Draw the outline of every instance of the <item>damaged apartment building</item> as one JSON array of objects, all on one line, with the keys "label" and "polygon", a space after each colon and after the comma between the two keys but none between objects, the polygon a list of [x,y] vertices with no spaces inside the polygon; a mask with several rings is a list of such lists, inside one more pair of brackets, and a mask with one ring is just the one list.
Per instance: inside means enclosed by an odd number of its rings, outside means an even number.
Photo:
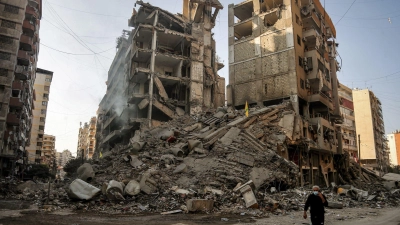
[{"label": "damaged apartment building", "polygon": [[249,105],[263,105],[267,106],[285,101],[290,101],[296,114],[286,117],[284,124],[292,132],[287,132],[287,146],[280,154],[293,161],[299,166],[302,179],[300,183],[319,183],[328,184],[335,180],[334,155],[342,154],[342,142],[339,128],[334,125],[342,123],[338,93],[338,83],[336,73],[340,68],[337,58],[336,30],[328,14],[318,0],[248,0],[236,5],[229,5],[229,84],[227,88],[227,104],[239,108],[244,108],[247,101]]},{"label": "damaged apartment building", "polygon": [[30,139],[32,123],[32,111],[34,108],[34,102],[35,96],[33,88],[36,75],[36,69],[39,51],[39,37],[40,21],[42,14],[42,0],[0,0],[0,149],[0,177],[13,174],[18,175],[22,172],[27,161],[28,155],[24,148],[30,143]]},{"label": "damaged apartment building", "polygon": [[174,115],[190,114],[194,115],[206,108],[216,108],[225,104],[225,80],[218,75],[218,70],[223,68],[224,64],[217,62],[216,45],[212,32],[218,12],[224,7],[216,0],[183,0],[183,14],[174,14],[141,1],[135,3],[141,7],[137,10],[133,9],[133,13],[129,21],[129,26],[135,28],[131,31],[124,31],[124,35],[117,39],[118,50],[108,73],[107,92],[99,105],[96,142],[98,151],[107,150],[116,143],[127,142],[141,125],[156,126],[162,122],[170,120]]}]

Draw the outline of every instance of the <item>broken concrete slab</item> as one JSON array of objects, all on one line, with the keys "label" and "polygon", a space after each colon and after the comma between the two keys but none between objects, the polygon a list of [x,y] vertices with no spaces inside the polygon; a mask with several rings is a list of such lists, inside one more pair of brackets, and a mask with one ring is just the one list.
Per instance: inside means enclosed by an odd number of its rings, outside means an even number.
[{"label": "broken concrete slab", "polygon": [[385,174],[382,178],[386,180],[395,181],[400,181],[400,174],[390,173],[386,173],[388,174]]},{"label": "broken concrete slab", "polygon": [[222,118],[225,114],[225,112],[221,111],[219,111],[213,115],[214,117],[218,118]]},{"label": "broken concrete slab", "polygon": [[228,146],[232,144],[233,140],[237,139],[238,136],[241,131],[240,129],[236,127],[232,127],[220,140],[220,141],[223,145]]},{"label": "broken concrete slab", "polygon": [[156,183],[153,179],[149,178],[151,177],[151,174],[148,172],[142,176],[142,178],[140,182],[140,187],[141,191],[142,191],[147,194],[151,194],[157,191]]},{"label": "broken concrete slab", "polygon": [[175,113],[176,112],[178,116],[182,116],[185,115],[185,111],[181,108],[180,107],[176,107],[175,109]]},{"label": "broken concrete slab", "polygon": [[134,155],[131,155],[127,157],[130,158],[130,165],[135,168],[140,166],[144,163],[142,161],[138,159],[138,157]]},{"label": "broken concrete slab", "polygon": [[188,147],[189,151],[191,151],[195,148],[197,147],[199,148],[203,148],[203,145],[201,141],[197,140],[188,140]]},{"label": "broken concrete slab", "polygon": [[95,196],[101,192],[102,191],[98,188],[92,185],[91,185],[80,179],[75,179],[69,186],[67,193],[70,198],[74,199],[87,200],[91,199]]},{"label": "broken concrete slab", "polygon": [[92,181],[95,176],[95,174],[91,164],[87,163],[83,163],[77,170],[77,175],[78,178],[87,182],[88,182]]},{"label": "broken concrete slab", "polygon": [[232,161],[234,161],[240,163],[244,165],[251,166],[251,167],[254,166],[254,161],[255,161],[254,157],[248,154],[241,152],[236,152],[231,154],[227,156],[227,158]]},{"label": "broken concrete slab", "polygon": [[175,171],[174,169],[173,174],[183,173],[187,172],[187,165],[183,163],[181,164],[175,168]]},{"label": "broken concrete slab", "polygon": [[270,178],[270,174],[269,176],[270,171],[265,168],[255,167],[251,169],[250,176],[250,177],[253,182],[255,186],[255,189],[258,190],[263,183],[268,179]]},{"label": "broken concrete slab", "polygon": [[189,212],[204,211],[208,212],[213,210],[214,202],[213,200],[199,199],[188,199],[186,203],[187,209]]},{"label": "broken concrete slab", "polygon": [[21,192],[22,192],[27,189],[30,191],[38,191],[44,189],[44,185],[43,184],[39,184],[34,182],[30,180],[28,181],[27,181],[17,186],[17,190]]},{"label": "broken concrete slab", "polygon": [[148,106],[149,104],[149,100],[147,98],[143,99],[138,105],[138,107],[141,111],[142,110]]},{"label": "broken concrete slab", "polygon": [[134,142],[132,143],[131,144],[131,152],[132,154],[136,154],[141,150],[142,150],[146,143],[147,142]]}]

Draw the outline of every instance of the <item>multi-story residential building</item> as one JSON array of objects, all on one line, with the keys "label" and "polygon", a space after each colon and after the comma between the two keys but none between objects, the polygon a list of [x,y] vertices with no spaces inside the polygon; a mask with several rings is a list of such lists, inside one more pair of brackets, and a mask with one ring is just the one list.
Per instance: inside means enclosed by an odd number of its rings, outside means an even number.
[{"label": "multi-story residential building", "polygon": [[390,165],[394,165],[395,166],[399,165],[400,159],[400,131],[396,130],[396,131],[392,133],[387,135],[388,145],[390,152]]},{"label": "multi-story residential building", "polygon": [[135,2],[140,5],[139,11],[134,10],[128,25],[135,28],[119,38],[118,51],[108,72],[107,92],[99,105],[97,131],[97,150],[106,151],[117,143],[127,143],[140,125],[155,126],[162,121],[167,121],[176,114],[196,114],[204,108],[214,108],[225,105],[225,80],[218,75],[218,70],[222,68],[223,64],[217,62],[216,45],[212,32],[219,10],[223,8],[217,0],[209,1],[201,1],[183,0],[183,15],[175,15],[162,9],[140,1]]},{"label": "multi-story residential building", "polygon": [[360,135],[360,159],[363,164],[366,164],[372,167],[382,169],[389,165],[389,152],[385,136],[384,125],[381,103],[379,99],[375,96],[373,92],[367,89],[355,89],[352,91],[353,97],[357,136]]},{"label": "multi-story residential building", "polygon": [[89,123],[84,123],[84,125],[79,129],[78,144],[77,153],[77,157],[83,157],[87,159],[93,158],[92,157],[94,153],[96,142],[96,117],[92,117]]},{"label": "multi-story residential building", "polygon": [[35,80],[35,73],[38,59],[39,47],[39,33],[40,21],[42,14],[42,0],[20,0],[16,1],[6,0],[0,0],[0,61],[0,147],[0,176],[5,176],[9,175],[11,171],[21,172],[24,168],[26,161],[26,157],[25,146],[30,143],[31,120],[34,96],[33,91],[33,84]]},{"label": "multi-story residential building", "polygon": [[343,151],[348,153],[351,159],[358,161],[358,147],[356,133],[356,129],[354,113],[354,107],[352,94],[352,90],[348,87],[340,83],[339,86],[338,93],[340,100],[340,110],[343,117],[343,124],[337,124],[337,126],[340,126],[342,137],[342,145]]},{"label": "multi-story residential building", "polygon": [[235,5],[231,4],[228,9],[229,41],[229,84],[227,88],[227,104],[239,108],[244,108],[246,101],[251,105],[270,105],[279,103],[285,100],[290,101],[296,114],[290,117],[294,125],[291,141],[285,155],[299,165],[302,182],[319,183],[327,183],[335,178],[335,169],[333,165],[333,154],[342,154],[342,142],[340,132],[340,127],[335,127],[335,123],[342,123],[338,93],[338,83],[336,73],[340,67],[336,58],[337,54],[336,31],[331,19],[319,0],[248,0]]},{"label": "multi-story residential building", "polygon": [[43,155],[41,160],[41,164],[44,164],[49,166],[49,168],[53,169],[56,165],[56,152],[55,145],[56,137],[52,135],[43,134],[43,142],[42,149],[41,151]]},{"label": "multi-story residential building", "polygon": [[61,167],[65,166],[66,163],[70,160],[74,158],[72,155],[71,151],[67,149],[62,152],[58,152],[56,153],[57,157],[56,155],[56,160],[57,166],[61,166]]},{"label": "multi-story residential building", "polygon": [[32,127],[31,131],[30,142],[26,148],[28,160],[28,163],[32,164],[34,163],[39,164],[44,163],[45,155],[43,151],[42,153],[43,140],[47,111],[49,100],[50,88],[53,76],[53,72],[38,68],[36,71],[36,79],[34,85],[34,90],[36,98],[34,102],[35,107],[33,110]]}]

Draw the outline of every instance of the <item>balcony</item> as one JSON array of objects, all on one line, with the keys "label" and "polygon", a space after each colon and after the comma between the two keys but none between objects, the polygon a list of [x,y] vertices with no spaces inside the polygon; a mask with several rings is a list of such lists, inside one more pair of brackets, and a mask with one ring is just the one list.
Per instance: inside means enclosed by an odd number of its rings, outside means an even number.
[{"label": "balcony", "polygon": [[23,103],[19,97],[11,97],[10,100],[10,104],[9,102],[10,107],[21,108],[23,107]]},{"label": "balcony", "polygon": [[329,109],[333,110],[333,104],[331,98],[325,95],[324,93],[316,91],[317,92],[313,92],[313,94],[308,96],[308,102],[312,103],[310,104],[320,105],[324,105],[328,107]]},{"label": "balcony", "polygon": [[35,25],[29,21],[28,20],[24,20],[23,22],[23,26],[22,26],[24,33],[28,35],[29,37],[33,37],[35,33]]},{"label": "balcony", "polygon": [[33,19],[30,17],[36,18],[34,19],[38,19],[39,15],[38,9],[37,11],[35,8],[34,8],[28,5],[26,8],[26,14],[30,15],[25,18]]},{"label": "balcony", "polygon": [[15,70],[15,74],[17,79],[22,80],[26,80],[31,78],[31,70],[29,66],[26,66],[16,65]]},{"label": "balcony", "polygon": [[38,132],[38,134],[44,134],[44,130],[39,129]]},{"label": "balcony", "polygon": [[18,60],[18,64],[25,66],[29,66],[30,64],[30,57],[26,51],[20,50],[19,49],[17,58]]},{"label": "balcony", "polygon": [[32,48],[33,42],[32,38],[23,34],[22,36],[21,34],[20,43],[20,48],[24,49],[26,51],[32,51]]},{"label": "balcony", "polygon": [[320,30],[321,28],[321,22],[316,13],[312,10],[311,10],[307,13],[309,14],[304,15],[302,12],[302,16],[303,26],[305,28],[312,29],[316,29]]},{"label": "balcony", "polygon": [[16,114],[8,113],[6,123],[7,121],[7,124],[14,126],[19,126],[20,122],[20,120],[17,116]]},{"label": "balcony", "polygon": [[23,90],[24,85],[23,84],[22,82],[18,81],[13,81],[12,85],[12,89],[15,90]]},{"label": "balcony", "polygon": [[37,142],[43,142],[43,138],[37,138]]}]

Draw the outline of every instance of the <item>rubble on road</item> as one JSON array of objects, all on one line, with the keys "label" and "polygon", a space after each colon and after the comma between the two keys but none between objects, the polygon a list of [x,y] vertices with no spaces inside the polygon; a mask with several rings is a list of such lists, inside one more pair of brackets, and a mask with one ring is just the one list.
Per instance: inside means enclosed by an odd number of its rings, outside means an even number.
[{"label": "rubble on road", "polygon": [[[288,102],[280,105],[251,109],[247,118],[244,111],[237,111],[231,108],[218,108],[215,112],[210,111],[194,116],[182,115],[153,128],[142,127],[126,145],[117,145],[109,151],[102,153],[103,157],[95,160],[93,165],[84,164],[77,170],[78,178],[66,186],[52,185],[50,203],[62,207],[99,211],[106,213],[133,213],[154,212],[166,214],[201,211],[205,212],[244,213],[251,211],[257,215],[266,213],[283,214],[288,211],[301,210],[311,187],[298,188],[299,169],[296,164],[280,156],[279,151],[290,138],[286,124],[291,124],[287,120],[293,112]],[[380,207],[398,206],[400,194],[397,186],[387,189],[380,177],[354,163],[349,163],[347,170],[339,171],[340,186],[333,184],[323,190],[333,208],[366,206],[375,208]],[[25,190],[13,196],[24,200],[33,199],[44,202],[47,190]],[[82,202],[70,201],[70,199],[87,200]]]}]

